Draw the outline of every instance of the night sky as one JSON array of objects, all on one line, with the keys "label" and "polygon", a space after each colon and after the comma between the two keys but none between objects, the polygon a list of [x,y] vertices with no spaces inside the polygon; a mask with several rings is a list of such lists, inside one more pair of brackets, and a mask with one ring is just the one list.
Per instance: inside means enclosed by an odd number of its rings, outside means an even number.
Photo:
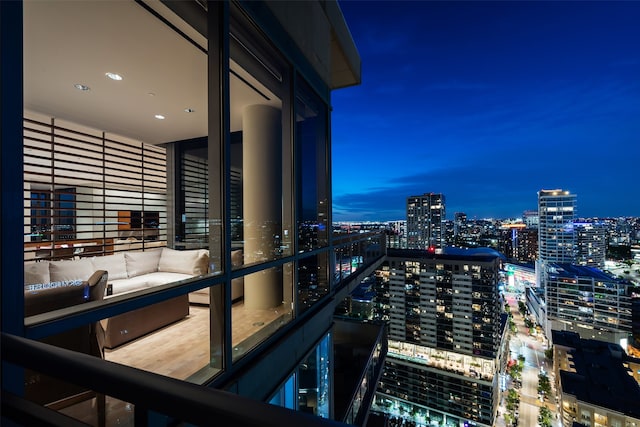
[{"label": "night sky", "polygon": [[456,212],[466,212],[469,218],[498,218],[519,217],[524,210],[537,209],[538,190],[561,188],[577,194],[579,217],[640,216],[640,2],[489,2],[373,1],[341,0],[340,5],[362,60],[362,83],[358,86],[336,90],[332,93],[332,157],[334,221],[394,220],[406,218],[406,197],[431,192],[444,193],[448,219]]}]

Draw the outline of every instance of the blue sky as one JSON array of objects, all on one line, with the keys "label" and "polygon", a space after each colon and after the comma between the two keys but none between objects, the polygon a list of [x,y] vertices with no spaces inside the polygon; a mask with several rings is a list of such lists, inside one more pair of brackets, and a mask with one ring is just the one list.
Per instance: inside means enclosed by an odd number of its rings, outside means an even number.
[{"label": "blue sky", "polygon": [[334,221],[389,220],[405,218],[406,197],[434,191],[445,194],[448,219],[456,212],[465,212],[471,218],[503,218],[520,216],[525,209],[536,209],[538,190],[562,188],[578,195],[578,216],[640,216],[640,2],[526,2],[516,1],[484,2],[386,1],[340,0],[340,5],[362,59],[362,84],[332,92],[332,160]]}]

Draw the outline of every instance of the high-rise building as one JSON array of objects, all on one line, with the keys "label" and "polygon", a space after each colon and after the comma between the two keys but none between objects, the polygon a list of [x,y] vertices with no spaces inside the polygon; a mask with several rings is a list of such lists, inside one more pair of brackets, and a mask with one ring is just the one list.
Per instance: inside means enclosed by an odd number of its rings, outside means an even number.
[{"label": "high-rise building", "polygon": [[466,422],[484,426],[492,426],[496,416],[499,398],[498,375],[500,371],[505,345],[504,335],[506,322],[502,314],[498,286],[498,277],[503,259],[502,255],[492,249],[467,249],[445,248],[443,254],[428,254],[423,251],[409,250],[389,250],[382,268],[378,270],[378,280],[387,282],[389,322],[389,350],[376,400],[378,406],[401,405],[408,411],[423,413],[433,421],[461,425]]},{"label": "high-rise building", "polygon": [[[576,242],[574,226],[576,215],[576,195],[561,189],[554,190],[539,190],[538,195],[538,254],[535,265],[536,271],[536,283],[542,289],[546,289],[547,269],[548,265],[553,262],[576,263]],[[548,325],[548,321],[544,320],[544,325]]]},{"label": "high-rise building", "polygon": [[467,219],[467,214],[462,212],[456,212],[454,215],[454,237],[458,235],[463,227],[465,226]]},{"label": "high-rise building", "polygon": [[517,238],[515,250],[516,252],[516,259],[521,262],[535,262],[537,257],[538,239],[538,229],[525,228],[517,231]]},{"label": "high-rise building", "polygon": [[[1,222],[0,291],[2,343],[2,425],[53,425],[61,415],[44,405],[71,397],[70,387],[51,387],[39,370],[64,374],[64,380],[91,389],[100,422],[148,425],[255,425],[267,417],[283,425],[364,424],[386,350],[384,327],[333,320],[335,306],[368,266],[383,256],[384,234],[367,233],[336,237],[331,232],[330,91],[360,83],[360,57],[336,1],[141,1],[35,2],[0,2],[1,77],[0,188]],[[67,352],[38,341],[64,343]],[[19,421],[43,413],[41,422]]]},{"label": "high-rise building", "polygon": [[591,266],[604,269],[606,254],[606,229],[602,223],[598,222],[576,222],[574,224],[576,235],[577,264],[582,265]]},{"label": "high-rise building", "polygon": [[523,214],[522,219],[528,228],[538,228],[539,220],[539,214],[537,210],[527,210],[523,212]]},{"label": "high-rise building", "polygon": [[543,262],[575,263],[576,257],[576,242],[574,224],[576,217],[576,195],[565,190],[558,189],[554,190],[539,190],[538,195],[538,213],[539,219],[538,248],[539,254],[538,259]]},{"label": "high-rise building", "polygon": [[443,223],[446,214],[445,209],[445,195],[438,193],[427,193],[417,196],[411,196],[407,198],[407,238],[408,248],[413,249],[443,248],[445,245],[445,232]]},{"label": "high-rise building", "polygon": [[527,228],[523,223],[502,225],[501,244],[501,252],[516,261],[523,262],[534,262],[537,258],[538,236],[538,232],[537,228]]},{"label": "high-rise building", "polygon": [[406,220],[398,220],[396,221],[390,221],[388,224],[389,233],[387,239],[387,246],[391,248],[402,249],[407,249],[407,224]]},{"label": "high-rise building", "polygon": [[594,267],[580,266],[571,264],[549,263],[545,273],[545,291],[546,313],[547,318],[545,328],[546,335],[550,338],[552,330],[562,331],[566,330],[575,332],[584,338],[605,341],[626,346],[632,332],[632,316],[631,283],[612,276]]}]

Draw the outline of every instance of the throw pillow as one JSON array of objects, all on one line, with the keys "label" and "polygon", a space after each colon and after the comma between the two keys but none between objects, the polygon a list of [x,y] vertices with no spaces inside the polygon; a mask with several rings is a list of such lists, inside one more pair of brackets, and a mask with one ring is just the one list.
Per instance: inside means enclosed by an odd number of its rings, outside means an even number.
[{"label": "throw pillow", "polygon": [[181,251],[169,248],[163,248],[158,267],[158,270],[164,272],[169,272],[193,275],[197,275],[206,274],[208,267],[208,251],[202,249],[198,250],[187,250]]},{"label": "throw pillow", "polygon": [[95,257],[91,259],[93,266],[95,270],[107,270],[110,280],[127,279],[128,277],[127,270],[127,266],[124,253],[118,253],[113,255]]},{"label": "throw pillow", "polygon": [[95,270],[90,259],[82,259],[78,260],[51,261],[49,264],[50,280],[52,282],[76,280],[87,280],[92,275]]},{"label": "throw pillow", "polygon": [[125,255],[127,274],[129,278],[158,271],[158,266],[162,250],[155,249],[142,252],[126,252]]},{"label": "throw pillow", "polygon": [[41,261],[39,262],[28,262],[24,264],[24,279],[25,285],[44,283],[50,282],[49,261]]}]

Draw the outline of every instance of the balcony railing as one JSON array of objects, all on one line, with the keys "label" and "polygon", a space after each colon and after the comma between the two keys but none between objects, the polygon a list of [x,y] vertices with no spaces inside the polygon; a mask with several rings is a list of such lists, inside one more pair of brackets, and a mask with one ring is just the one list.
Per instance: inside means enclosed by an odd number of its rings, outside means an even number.
[{"label": "balcony railing", "polygon": [[[135,424],[159,426],[157,413],[162,415],[166,425],[179,425],[184,422],[193,425],[227,425],[253,427],[281,426],[294,425],[312,427],[345,427],[345,424],[253,400],[227,392],[209,388],[117,364],[86,355],[8,334],[2,332],[1,339],[3,368],[6,362],[54,377],[130,403],[135,406]],[[2,425],[9,420],[17,425],[33,426],[37,425],[60,426],[84,425],[57,412],[35,404],[19,397],[20,390],[10,390],[5,387],[6,380],[2,390]]]}]

